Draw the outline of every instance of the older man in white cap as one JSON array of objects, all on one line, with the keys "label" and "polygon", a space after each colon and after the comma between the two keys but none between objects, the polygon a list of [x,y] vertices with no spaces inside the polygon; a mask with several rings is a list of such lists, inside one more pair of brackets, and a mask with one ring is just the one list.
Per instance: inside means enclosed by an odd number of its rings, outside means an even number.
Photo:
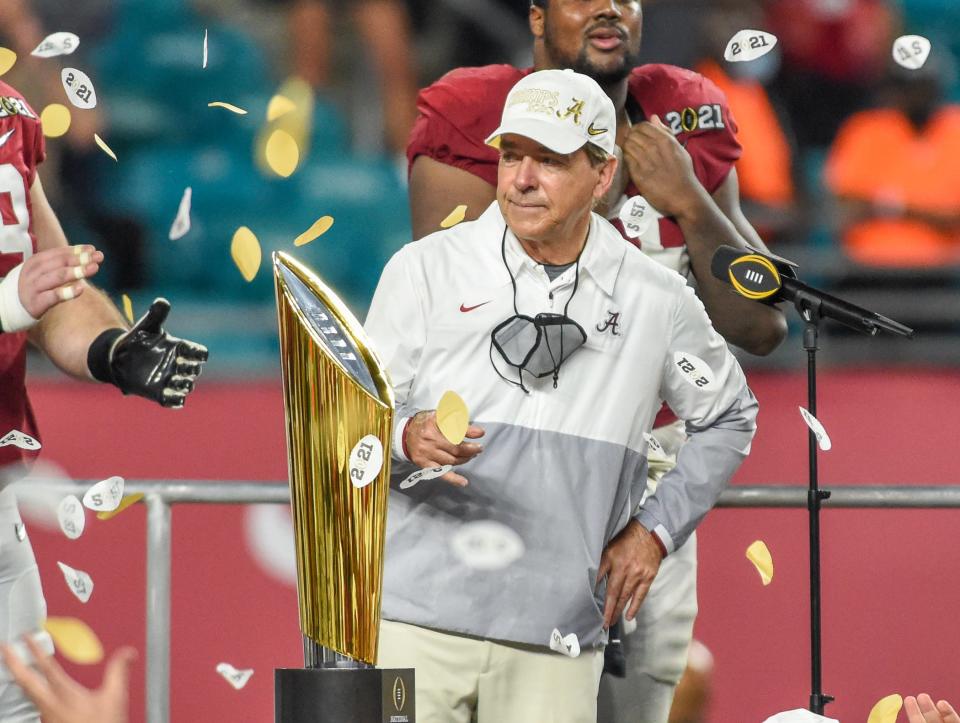
[{"label": "older man in white cap", "polygon": [[[416,667],[417,716],[421,723],[593,722],[607,627],[625,611],[631,619],[641,604],[662,556],[685,542],[750,449],[758,406],[738,365],[685,280],[624,243],[616,230],[591,209],[609,188],[618,163],[613,156],[615,119],[612,103],[593,79],[570,71],[546,70],[524,77],[509,93],[500,126],[487,141],[501,151],[496,200],[479,218],[406,245],[385,267],[365,326],[390,372],[397,398],[379,662],[385,667]],[[643,500],[651,425],[663,399],[687,424],[688,437],[668,483]],[[445,438],[433,407],[448,389],[458,392],[472,412],[465,440]],[[415,469],[451,465],[444,477],[411,485],[406,479]]]}]

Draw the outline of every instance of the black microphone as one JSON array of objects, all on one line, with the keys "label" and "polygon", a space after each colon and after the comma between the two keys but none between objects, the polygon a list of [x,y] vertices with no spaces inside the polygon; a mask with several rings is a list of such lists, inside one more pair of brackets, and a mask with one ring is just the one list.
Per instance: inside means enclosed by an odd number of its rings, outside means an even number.
[{"label": "black microphone", "polygon": [[743,249],[722,245],[717,248],[712,259],[711,268],[714,277],[731,285],[738,294],[752,300],[770,303],[789,301],[824,318],[830,318],[855,330],[874,335],[881,329],[897,335],[913,338],[914,330],[889,318],[862,308],[805,284],[796,278],[797,264],[772,254],[764,254],[751,248]]}]

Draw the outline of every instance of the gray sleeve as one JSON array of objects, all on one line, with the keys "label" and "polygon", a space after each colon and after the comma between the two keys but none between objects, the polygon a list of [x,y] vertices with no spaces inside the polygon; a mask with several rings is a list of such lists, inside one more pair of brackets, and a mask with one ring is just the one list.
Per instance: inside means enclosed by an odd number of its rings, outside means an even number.
[{"label": "gray sleeve", "polygon": [[656,490],[642,505],[635,517],[647,529],[657,534],[669,552],[682,545],[713,506],[748,453],[756,429],[757,401],[747,385],[742,370],[723,339],[713,328],[700,301],[691,289],[686,288],[681,295],[674,316],[674,332],[664,364],[661,395],[677,416],[685,421],[688,438],[679,451],[676,467],[661,479]]}]

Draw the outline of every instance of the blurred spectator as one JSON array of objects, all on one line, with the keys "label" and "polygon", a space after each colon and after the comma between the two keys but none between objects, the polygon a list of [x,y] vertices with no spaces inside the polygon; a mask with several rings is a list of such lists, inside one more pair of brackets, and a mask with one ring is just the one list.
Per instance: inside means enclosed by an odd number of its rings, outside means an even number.
[{"label": "blurred spectator", "polygon": [[355,0],[349,3],[342,0],[260,0],[265,2],[289,4],[288,19],[292,72],[308,81],[316,90],[328,87],[331,80],[331,46],[336,35],[334,24],[348,9],[379,76],[386,141],[390,152],[402,153],[415,117],[417,85],[410,39],[410,22],[404,0]]},{"label": "blurred spectator", "polygon": [[[103,250],[111,260],[102,271],[103,286],[109,289],[133,290],[144,284],[143,231],[140,222],[131,217],[118,214],[107,207],[98,178],[101,170],[113,163],[96,145],[93,136],[109,137],[106,120],[100,107],[81,111],[68,103],[61,84],[60,69],[65,66],[87,68],[88,52],[97,39],[109,31],[116,4],[115,0],[86,0],[82,3],[64,4],[56,0],[1,0],[0,5],[0,43],[14,50],[18,56],[17,63],[7,79],[21,88],[33,100],[38,111],[53,102],[67,105],[71,113],[70,128],[62,139],[48,146],[57,176],[50,193],[66,226],[80,226],[94,237],[88,240]],[[30,55],[48,33],[66,31],[77,33],[81,40],[80,49],[65,58],[39,59]]]},{"label": "blurred spectator", "polygon": [[742,28],[762,28],[762,15],[758,2],[739,2],[735,7],[726,2],[708,9],[701,15],[705,53],[694,69],[716,84],[726,96],[731,110],[739,128],[738,138],[743,148],[741,157],[736,163],[744,213],[766,242],[779,241],[794,236],[800,218],[796,210],[792,159],[793,151],[783,123],[762,83],[775,72],[778,61],[776,50],[750,62],[724,63],[724,51],[730,38]]},{"label": "blurred spectator", "polygon": [[858,113],[843,124],[830,151],[826,169],[826,183],[839,202],[838,222],[845,252],[857,262],[870,265],[895,266],[933,266],[960,262],[960,106],[944,104],[944,91],[951,73],[948,55],[934,48],[925,66],[916,72],[892,65],[884,85],[879,108]]},{"label": "blurred spectator", "polygon": [[769,30],[777,36],[783,55],[783,62],[775,86],[787,105],[789,116],[795,120],[797,139],[802,151],[811,146],[823,147],[829,145],[841,120],[866,106],[889,58],[893,35],[894,15],[886,0],[769,0],[767,22]]},{"label": "blurred spectator", "polygon": [[689,650],[687,666],[676,690],[669,716],[668,723],[704,723],[711,694],[714,661],[713,656],[709,649],[697,639],[693,639]]}]

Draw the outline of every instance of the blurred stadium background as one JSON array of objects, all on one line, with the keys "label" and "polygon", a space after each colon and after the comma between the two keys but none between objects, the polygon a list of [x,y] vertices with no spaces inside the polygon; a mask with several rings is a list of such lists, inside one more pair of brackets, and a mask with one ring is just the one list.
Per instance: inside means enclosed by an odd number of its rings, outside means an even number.
[{"label": "blurred stadium background", "polygon": [[[0,15],[0,45],[29,47],[7,79],[38,109],[63,99],[58,68],[77,66],[92,76],[100,103],[95,128],[118,155],[116,164],[92,145],[76,110],[71,134],[47,141],[50,157],[40,173],[72,241],[107,245],[101,283],[115,300],[128,293],[139,315],[157,294],[172,300],[171,331],[208,344],[212,355],[202,383],[183,413],[170,414],[105,390],[63,381],[44,361],[31,360],[33,398],[44,436],[45,458],[74,478],[185,479],[282,481],[286,472],[270,251],[288,249],[322,275],[362,318],[384,262],[410,237],[404,161],[385,133],[383,93],[369,37],[358,32],[349,3],[331,2],[333,72],[313,96],[299,166],[289,178],[277,178],[255,160],[268,103],[299,61],[287,25],[297,3],[259,0],[85,0],[69,9],[61,0],[6,0]],[[758,75],[778,113],[791,150],[791,222],[769,232],[773,250],[800,263],[803,278],[921,330],[917,340],[860,337],[829,326],[824,329],[820,413],[836,447],[822,456],[822,484],[957,484],[960,480],[953,450],[960,429],[951,412],[960,401],[958,262],[869,264],[847,252],[823,172],[833,136],[804,126],[811,120],[798,111],[788,52]],[[926,691],[955,700],[960,696],[958,550],[956,513],[912,511],[827,511],[824,523],[824,689],[839,697],[827,712],[843,721],[865,720],[872,703],[889,693]],[[272,719],[272,667],[301,665],[286,511],[276,508],[180,507],[174,513],[172,721],[262,721]],[[723,510],[710,515],[701,535],[701,612],[697,633],[717,657],[709,722],[759,721],[777,711],[805,705],[808,692],[805,512]],[[644,61],[696,65],[707,56],[710,28],[689,32],[706,10],[751,14],[770,28],[801,6],[880,39],[861,74],[822,75],[822,85],[856,88],[860,105],[829,107],[831,94],[805,96],[812,115],[852,113],[874,104],[894,36],[906,33],[925,35],[946,68],[960,50],[960,7],[955,0],[717,0],[645,0]],[[129,641],[143,649],[143,510],[139,506],[72,543],[38,520],[31,528],[52,614],[75,615],[91,622],[110,650]],[[528,63],[524,0],[367,0],[406,11],[410,24],[411,71],[421,88],[454,66],[492,62]],[[799,329],[793,322],[789,339],[770,358],[741,357],[762,406],[760,433],[738,483],[805,484],[805,431],[795,407],[806,402]],[[250,227],[262,244],[264,262],[253,282],[245,282],[230,257],[230,238],[239,226]],[[73,55],[45,61],[28,57],[36,28],[80,34],[81,49]],[[754,538],[767,541],[778,573],[772,586],[763,589],[742,553]],[[60,583],[57,559],[91,572],[97,591],[84,607]],[[166,238],[186,186],[193,188],[192,230],[177,242]],[[213,670],[220,660],[257,670],[248,687],[234,692]],[[327,234],[295,250],[293,239],[326,214],[335,219]],[[943,73],[947,101],[960,99],[956,72]],[[143,680],[134,679],[133,721],[143,709]],[[245,108],[245,116],[206,106],[217,99]],[[99,671],[71,668],[87,684],[99,680]],[[209,66],[201,68],[204,32],[208,34]],[[817,53],[841,52],[826,42]]]}]

